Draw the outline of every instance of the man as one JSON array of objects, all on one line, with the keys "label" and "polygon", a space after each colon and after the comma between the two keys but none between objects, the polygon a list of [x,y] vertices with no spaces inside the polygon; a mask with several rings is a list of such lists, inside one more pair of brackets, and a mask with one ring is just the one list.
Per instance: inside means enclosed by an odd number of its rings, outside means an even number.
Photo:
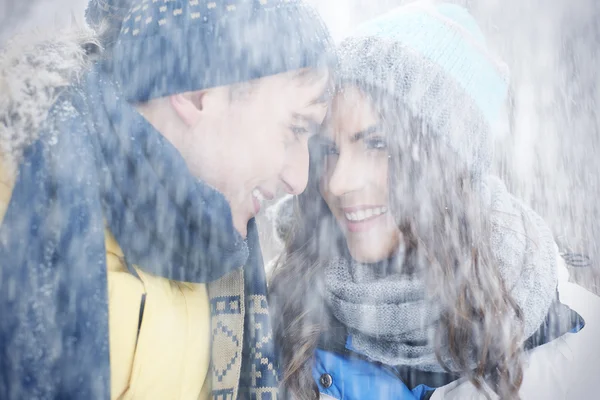
[{"label": "man", "polygon": [[265,294],[265,278],[254,218],[263,202],[282,190],[295,195],[305,190],[308,168],[308,139],[326,115],[325,95],[329,80],[329,37],[319,17],[301,1],[239,1],[98,0],[91,2],[86,13],[89,24],[101,30],[100,37],[72,35],[6,51],[2,60],[2,86],[7,96],[1,100],[0,257],[0,398],[117,398],[198,399],[273,398],[277,397],[277,370]]}]

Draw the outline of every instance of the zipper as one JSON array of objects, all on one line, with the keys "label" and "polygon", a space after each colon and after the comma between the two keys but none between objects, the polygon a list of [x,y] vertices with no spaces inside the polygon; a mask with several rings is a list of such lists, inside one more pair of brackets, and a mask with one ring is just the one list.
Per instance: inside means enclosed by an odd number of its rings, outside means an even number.
[{"label": "zipper", "polygon": [[141,282],[144,288],[144,292],[141,297],[140,304],[139,314],[138,319],[138,324],[136,338],[136,347],[138,341],[141,329],[144,314],[146,298],[146,292],[145,285],[143,281],[139,275],[137,271],[133,266],[133,265],[126,260],[125,257],[121,257],[121,261],[126,265],[128,271]]}]

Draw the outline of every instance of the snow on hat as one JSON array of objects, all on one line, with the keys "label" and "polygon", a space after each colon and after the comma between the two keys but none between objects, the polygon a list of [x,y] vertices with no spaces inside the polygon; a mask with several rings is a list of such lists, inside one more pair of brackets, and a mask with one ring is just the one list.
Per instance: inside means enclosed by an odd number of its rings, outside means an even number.
[{"label": "snow on hat", "polygon": [[338,53],[341,79],[380,89],[400,99],[414,115],[420,116],[433,132],[465,160],[473,176],[479,176],[488,169],[491,161],[491,132],[494,125],[501,122],[508,95],[508,68],[489,51],[480,28],[465,8],[450,3],[434,4],[427,2],[416,2],[395,9],[385,14],[362,24],[347,38],[341,43]]},{"label": "snow on hat", "polygon": [[327,29],[316,11],[301,0],[91,0],[85,15],[92,26],[99,26],[102,21],[108,21],[117,37],[105,65],[120,86],[128,101],[138,102],[179,93],[238,83],[307,67],[328,66],[331,42]]}]

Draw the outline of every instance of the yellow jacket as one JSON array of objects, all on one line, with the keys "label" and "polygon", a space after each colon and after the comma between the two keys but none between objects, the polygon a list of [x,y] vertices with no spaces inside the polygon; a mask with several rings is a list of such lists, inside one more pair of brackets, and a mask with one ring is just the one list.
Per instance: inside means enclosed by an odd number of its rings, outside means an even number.
[{"label": "yellow jacket", "polygon": [[[211,392],[210,367],[210,328],[211,318],[208,294],[206,285],[177,282],[147,274],[136,268],[139,278],[133,275],[127,268],[121,249],[111,233],[106,229],[105,235],[109,298],[109,326],[112,399],[208,399]],[[0,224],[9,204],[15,177],[0,158]]]}]

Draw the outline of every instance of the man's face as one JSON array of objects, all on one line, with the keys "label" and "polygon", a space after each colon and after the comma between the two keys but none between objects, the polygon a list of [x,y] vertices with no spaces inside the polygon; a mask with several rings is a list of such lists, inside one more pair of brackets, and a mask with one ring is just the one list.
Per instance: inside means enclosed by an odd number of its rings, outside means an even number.
[{"label": "man's face", "polygon": [[300,75],[303,71],[295,71],[261,79],[242,86],[240,90],[235,87],[223,87],[211,89],[204,93],[200,109],[201,116],[188,133],[185,145],[180,149],[193,174],[224,194],[231,207],[234,226],[245,237],[248,221],[260,211],[262,200],[271,199],[282,189],[287,193],[298,194],[305,189],[308,177],[308,141],[323,121],[327,110],[327,105],[322,99],[328,80],[327,71],[312,77]]}]

